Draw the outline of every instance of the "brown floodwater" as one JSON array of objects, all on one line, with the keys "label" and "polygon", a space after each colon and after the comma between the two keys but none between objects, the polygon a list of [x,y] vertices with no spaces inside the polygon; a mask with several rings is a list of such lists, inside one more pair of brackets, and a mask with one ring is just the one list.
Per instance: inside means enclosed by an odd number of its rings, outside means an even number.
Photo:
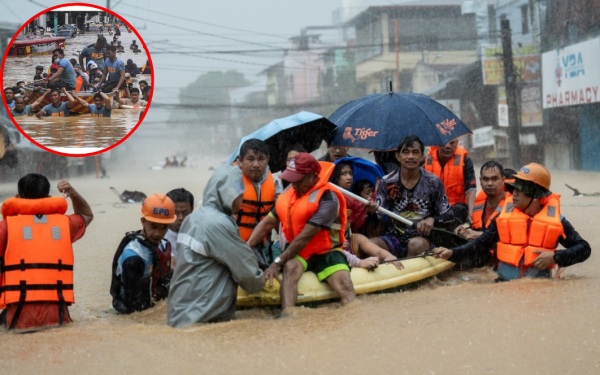
[{"label": "brown floodwater", "polygon": [[106,148],[116,143],[129,133],[137,123],[141,109],[114,109],[110,118],[92,118],[90,114],[85,115],[73,115],[65,118],[51,117],[38,118],[34,116],[24,117],[18,117],[17,122],[23,131],[40,144],[49,147],[84,148]]},{"label": "brown floodwater", "polygon": [[[451,271],[406,292],[362,296],[354,303],[342,308],[335,302],[315,308],[293,307],[288,318],[274,320],[279,311],[256,308],[237,312],[235,321],[220,324],[198,325],[178,330],[166,326],[166,302],[161,302],[154,309],[121,317],[108,312],[111,301],[109,293],[111,263],[116,248],[125,231],[140,228],[139,204],[120,204],[108,187],[163,194],[173,188],[186,187],[200,201],[204,186],[210,175],[209,167],[217,167],[221,161],[205,158],[189,158],[189,165],[197,168],[154,170],[143,164],[128,162],[119,167],[109,166],[110,179],[72,178],[71,183],[90,203],[95,216],[85,236],[75,244],[75,303],[70,310],[74,323],[65,327],[24,335],[0,332],[0,367],[3,373],[115,373],[148,374],[171,373],[306,373],[483,374],[600,374],[600,260],[595,251],[600,247],[600,197],[573,197],[565,182],[587,193],[600,191],[600,173],[553,172],[552,190],[562,195],[562,212],[594,249],[589,261],[565,269],[560,280],[523,280],[494,284],[495,273],[487,269],[464,272]],[[2,184],[0,194],[14,194],[15,184]],[[474,282],[460,280],[465,275],[476,275]],[[52,195],[58,195],[54,181]]]},{"label": "brown floodwater", "polygon": [[[34,116],[17,118],[17,123],[29,136],[42,145],[53,148],[83,148],[91,151],[108,147],[118,142],[133,129],[139,120],[140,109],[113,109],[110,119],[92,118],[90,114],[72,114],[66,118],[58,118],[44,117],[40,119]],[[33,80],[36,65],[42,65],[47,70],[51,63],[51,54],[27,57],[7,57],[3,73],[4,86],[14,85],[19,81],[29,82]],[[137,44],[142,46],[136,35],[125,31],[119,38],[126,51],[117,55],[125,64],[130,57],[138,67],[142,67],[148,59],[145,51],[135,54],[128,48],[132,40],[137,40]],[[84,47],[95,42],[97,38],[96,33],[90,33],[79,35],[75,38],[66,40],[65,58],[69,59],[74,58],[78,61],[78,54]],[[134,87],[139,87],[137,82],[143,78],[151,84],[151,75],[143,75],[132,79]],[[110,41],[112,37],[105,33],[105,37]]]}]

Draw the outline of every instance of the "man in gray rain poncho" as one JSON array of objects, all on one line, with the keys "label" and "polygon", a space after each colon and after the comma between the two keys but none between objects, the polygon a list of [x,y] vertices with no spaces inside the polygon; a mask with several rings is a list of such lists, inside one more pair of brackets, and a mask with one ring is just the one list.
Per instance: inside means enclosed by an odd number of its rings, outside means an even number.
[{"label": "man in gray rain poncho", "polygon": [[239,231],[233,216],[238,211],[243,199],[244,185],[241,172],[237,166],[222,166],[215,171],[206,186],[203,195],[203,207],[185,218],[178,235],[177,243],[176,266],[171,283],[168,305],[168,324],[176,328],[196,323],[216,322],[232,319],[235,313],[238,284],[249,293],[259,292],[264,286],[264,276],[258,265],[256,257],[250,247],[240,238]]}]

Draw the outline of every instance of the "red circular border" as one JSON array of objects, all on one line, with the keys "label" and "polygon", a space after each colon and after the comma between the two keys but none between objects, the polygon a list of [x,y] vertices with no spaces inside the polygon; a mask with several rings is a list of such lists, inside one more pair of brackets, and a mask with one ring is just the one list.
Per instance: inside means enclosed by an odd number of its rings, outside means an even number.
[{"label": "red circular border", "polygon": [[[63,156],[74,157],[86,157],[100,154],[109,150],[119,145],[132,135],[137,129],[144,119],[150,106],[153,95],[154,87],[154,72],[153,65],[149,51],[143,39],[131,24],[126,20],[114,12],[105,8],[93,4],[81,3],[67,3],[48,8],[32,17],[26,22],[21,27],[15,34],[8,45],[6,52],[9,51],[16,38],[25,27],[36,18],[52,10],[69,6],[83,6],[95,8],[109,13],[116,17],[130,27],[142,44],[145,50],[151,69],[151,83],[152,81],[150,96],[142,117],[131,131],[119,141],[112,145],[99,151],[83,154],[69,154],[50,149],[42,145],[35,141],[21,129],[10,113],[8,106],[4,97],[4,91],[1,93],[3,104],[10,118],[17,128],[26,138],[39,147],[49,152]],[[8,56],[5,52],[0,71],[0,87],[4,88],[3,77],[5,63]]]}]

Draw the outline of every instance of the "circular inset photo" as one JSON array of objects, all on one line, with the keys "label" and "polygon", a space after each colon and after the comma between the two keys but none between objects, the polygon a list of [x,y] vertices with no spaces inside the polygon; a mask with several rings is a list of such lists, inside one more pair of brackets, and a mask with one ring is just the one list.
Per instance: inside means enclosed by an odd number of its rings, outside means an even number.
[{"label": "circular inset photo", "polygon": [[152,95],[153,70],[149,52],[140,35],[128,22],[113,12],[95,5],[67,4],[48,9],[36,15],[23,25],[12,39],[4,56],[1,76],[3,101],[0,114],[10,118],[25,137],[45,150],[67,156],[86,156],[101,153],[121,143],[135,131],[148,109]]}]

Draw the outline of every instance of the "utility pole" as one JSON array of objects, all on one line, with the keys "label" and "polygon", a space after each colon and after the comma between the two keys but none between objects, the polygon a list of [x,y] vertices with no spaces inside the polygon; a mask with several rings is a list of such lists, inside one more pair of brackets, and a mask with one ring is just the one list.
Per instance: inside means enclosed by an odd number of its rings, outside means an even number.
[{"label": "utility pole", "polygon": [[110,10],[110,6],[111,4],[110,0],[107,0],[106,3],[106,9]]},{"label": "utility pole", "polygon": [[394,19],[393,21],[394,25],[395,37],[395,50],[396,64],[395,79],[397,92],[400,92],[400,78],[399,57],[399,26],[398,19]]},{"label": "utility pole", "polygon": [[509,167],[517,170],[521,167],[520,128],[519,93],[516,80],[516,76],[513,62],[512,43],[510,24],[510,20],[501,20],[501,28],[503,55],[503,60],[505,80],[506,94],[508,109],[509,120],[508,133],[508,155]]}]

